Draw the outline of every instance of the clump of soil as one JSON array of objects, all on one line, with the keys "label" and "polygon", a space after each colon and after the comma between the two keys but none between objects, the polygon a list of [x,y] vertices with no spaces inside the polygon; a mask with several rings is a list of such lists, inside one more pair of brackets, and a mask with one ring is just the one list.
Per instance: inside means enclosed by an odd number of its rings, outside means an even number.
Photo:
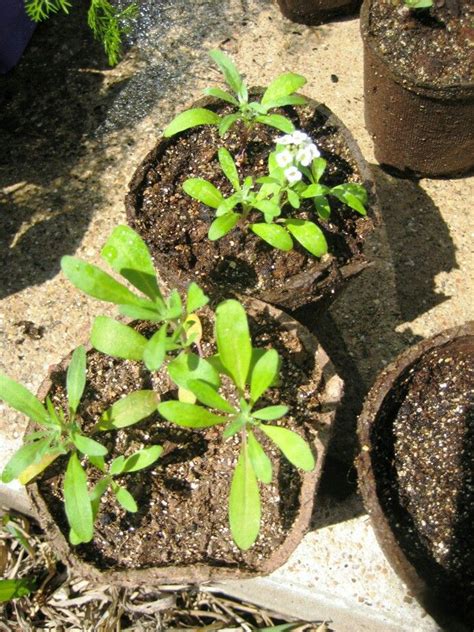
[{"label": "clump of soil", "polygon": [[473,24],[474,12],[471,0],[450,0],[434,1],[434,6],[429,9],[411,10],[404,5],[402,1],[375,0],[371,6],[369,24],[369,34],[375,38],[379,52],[387,59],[398,74],[414,81],[440,87],[459,84],[472,83],[474,76],[474,29]]},{"label": "clump of soil", "polygon": [[[129,454],[147,445],[158,444],[164,446],[164,453],[156,464],[144,471],[117,477],[117,482],[127,488],[136,499],[139,509],[135,514],[125,512],[108,492],[104,498],[97,518],[94,541],[76,548],[76,554],[102,569],[118,570],[199,563],[222,567],[254,569],[284,541],[298,513],[303,476],[263,437],[259,436],[272,461],[274,472],[272,484],[261,487],[262,509],[262,529],[256,544],[248,552],[241,552],[232,542],[228,524],[227,505],[232,473],[239,452],[239,435],[223,441],[221,426],[195,431],[173,425],[155,415],[127,429],[102,433],[97,437],[109,450],[107,460],[122,454]],[[262,407],[280,401],[290,406],[290,413],[277,423],[294,430],[312,442],[318,431],[319,397],[321,382],[320,368],[314,365],[314,352],[305,348],[300,339],[284,329],[267,310],[250,320],[254,346],[276,348],[282,357],[281,386],[273,388],[261,403]],[[98,420],[101,413],[121,396],[138,389],[152,388],[164,399],[176,398],[176,392],[164,370],[150,376],[141,363],[110,358],[93,350],[88,353],[88,370],[86,391],[79,412],[83,429],[90,429]],[[66,538],[69,533],[62,501],[62,486],[65,461],[57,460],[37,483],[39,491]],[[53,373],[50,394],[55,405],[65,406],[65,371]],[[136,328],[149,337],[153,332],[151,325],[142,323]],[[213,323],[204,319],[204,339],[209,338]],[[88,470],[91,482],[97,480],[99,473],[89,465]],[[203,344],[204,356],[215,352],[210,344]]]},{"label": "clump of soil", "polygon": [[373,427],[373,461],[380,503],[405,553],[426,582],[440,592],[447,591],[456,602],[463,603],[464,613],[474,606],[474,341],[472,337],[464,337],[427,352],[400,376],[390,394],[385,398],[380,414]]}]

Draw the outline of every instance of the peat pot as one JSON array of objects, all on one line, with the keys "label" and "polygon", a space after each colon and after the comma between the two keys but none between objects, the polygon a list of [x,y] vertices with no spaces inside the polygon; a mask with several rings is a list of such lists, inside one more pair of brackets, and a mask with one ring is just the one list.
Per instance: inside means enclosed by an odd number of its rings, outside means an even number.
[{"label": "peat pot", "polygon": [[320,24],[331,20],[332,19],[356,13],[361,5],[361,0],[278,0],[278,4],[283,15],[294,22],[303,24],[312,25]]},{"label": "peat pot", "polygon": [[[364,0],[361,12],[361,31],[364,44],[364,97],[366,126],[373,140],[376,160],[383,166],[394,168],[406,176],[429,177],[462,175],[474,168],[474,85],[472,77],[472,46],[474,39],[473,31],[467,26],[443,28],[443,22],[426,16],[426,11],[412,12],[379,0]],[[448,11],[447,1],[435,11]],[[466,0],[460,0],[462,5],[467,9]],[[449,24],[458,24],[453,17]],[[391,40],[387,34],[396,34]]]},{"label": "peat pot", "polygon": [[[293,250],[286,252],[271,247],[249,230],[238,225],[224,237],[211,242],[206,235],[214,216],[214,210],[189,197],[182,189],[183,182],[190,177],[203,177],[229,195],[229,186],[218,163],[217,150],[223,144],[234,157],[245,153],[246,157],[239,169],[239,177],[265,175],[269,152],[275,149],[274,141],[281,133],[271,127],[256,125],[247,135],[237,123],[223,140],[219,137],[215,126],[201,126],[159,141],[137,169],[131,181],[126,199],[127,219],[132,228],[139,233],[150,249],[162,279],[171,287],[185,287],[194,279],[210,296],[238,293],[250,296],[290,310],[332,294],[351,276],[363,269],[368,263],[362,252],[366,237],[373,230],[378,214],[373,177],[354,140],[342,122],[323,105],[310,100],[308,105],[284,109],[298,129],[306,130],[329,163],[321,181],[331,187],[346,181],[360,182],[368,191],[368,217],[362,217],[332,197],[330,221],[319,222],[329,244],[329,253],[318,260],[297,244]],[[196,102],[192,107],[206,107],[225,115],[232,106],[207,98]],[[305,208],[313,221],[317,221],[312,203],[308,200],[293,217],[304,217]]]},{"label": "peat pot", "polygon": [[[237,578],[269,573],[285,562],[308,529],[334,416],[334,409],[342,395],[342,383],[325,353],[314,337],[301,325],[281,311],[257,301],[247,300],[246,304],[254,346],[272,345],[282,355],[281,383],[271,391],[290,407],[290,412],[280,423],[304,436],[310,444],[316,458],[316,468],[308,474],[296,469],[268,444],[266,449],[274,467],[272,483],[260,486],[262,505],[261,532],[254,546],[243,553],[233,544],[228,526],[227,505],[231,476],[238,452],[236,437],[224,441],[220,426],[195,431],[168,423],[155,414],[130,428],[100,434],[98,438],[109,450],[108,459],[117,456],[116,445],[120,446],[120,453],[133,452],[145,444],[163,445],[163,454],[154,465],[143,471],[125,475],[118,483],[128,488],[137,501],[138,513],[125,513],[113,499],[103,499],[97,517],[94,538],[90,543],[72,547],[67,540],[68,530],[61,498],[65,462],[58,458],[28,490],[41,524],[63,561],[91,580],[133,587],[158,583],[188,583],[229,578]],[[89,348],[86,392],[78,411],[84,428],[93,426],[102,412],[121,396],[135,390],[153,388],[159,399],[176,397],[175,387],[164,372],[149,374],[139,362],[112,359]],[[69,358],[51,372],[40,388],[39,397],[43,398],[48,394],[58,403],[64,395],[65,373]],[[204,331],[212,329],[212,311],[201,315]],[[144,322],[133,325],[148,336],[155,327]],[[204,337],[201,346],[205,355]]]},{"label": "peat pot", "polygon": [[474,321],[463,326],[448,330],[420,343],[403,353],[379,375],[365,402],[358,424],[361,452],[357,462],[360,490],[379,543],[390,563],[420,602],[448,631],[472,630],[474,622],[474,389]]}]

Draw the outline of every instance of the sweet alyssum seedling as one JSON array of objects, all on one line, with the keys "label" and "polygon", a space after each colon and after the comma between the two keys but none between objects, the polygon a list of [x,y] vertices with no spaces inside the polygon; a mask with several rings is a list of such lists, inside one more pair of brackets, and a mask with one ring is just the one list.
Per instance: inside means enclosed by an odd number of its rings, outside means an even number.
[{"label": "sweet alyssum seedling", "polygon": [[[104,457],[107,453],[105,446],[83,432],[77,411],[86,383],[86,355],[84,347],[80,346],[74,352],[67,371],[66,388],[68,405],[67,411],[53,406],[50,398],[46,398],[46,407],[26,388],[0,373],[0,398],[13,408],[24,414],[38,425],[39,429],[27,435],[22,446],[11,458],[3,469],[1,479],[5,484],[17,478],[22,484],[26,484],[43,471],[59,456],[70,454],[64,477],[63,492],[65,511],[70,528],[69,539],[74,544],[90,541],[93,537],[94,525],[102,495],[110,487],[120,505],[127,511],[137,511],[137,505],[128,490],[114,481],[113,476],[143,469],[156,461],[163,449],[156,445],[147,447],[126,458],[122,456],[117,458],[106,468]],[[150,415],[156,410],[157,398],[153,391],[142,390],[131,394],[115,403],[101,416],[95,431],[123,428],[133,424]],[[89,491],[86,471],[81,462],[85,457],[105,475],[96,483],[93,489]]]},{"label": "sweet alyssum seedling", "polygon": [[[208,88],[204,90],[205,94],[221,100],[233,106],[234,112],[221,116],[207,108],[193,108],[179,114],[167,127],[164,131],[164,136],[169,137],[187,129],[202,125],[218,125],[219,134],[223,137],[237,121],[242,121],[244,125],[244,130],[252,128],[257,122],[290,134],[294,129],[294,125],[288,118],[280,114],[270,114],[270,110],[289,105],[304,105],[307,99],[294,93],[306,83],[306,79],[302,76],[289,72],[279,75],[266,89],[260,101],[256,100],[249,100],[249,94],[247,86],[231,59],[219,50],[212,50],[209,54],[222,72],[229,89],[228,91],[217,88]],[[245,148],[245,131],[242,143]]]}]

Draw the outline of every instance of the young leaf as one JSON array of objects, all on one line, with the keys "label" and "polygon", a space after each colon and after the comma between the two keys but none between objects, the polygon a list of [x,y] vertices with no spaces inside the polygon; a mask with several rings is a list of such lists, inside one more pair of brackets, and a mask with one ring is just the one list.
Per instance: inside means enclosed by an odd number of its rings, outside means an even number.
[{"label": "young leaf", "polygon": [[238,222],[241,216],[237,213],[230,211],[225,214],[218,217],[212,222],[209,228],[208,234],[208,238],[212,241],[219,239],[225,235],[233,229]]},{"label": "young leaf", "polygon": [[112,268],[153,301],[157,301],[162,304],[163,298],[157,283],[155,271],[149,250],[139,235],[132,229],[125,225],[119,225],[112,232],[101,252],[101,256]]},{"label": "young leaf", "polygon": [[218,160],[223,172],[236,191],[240,189],[240,185],[238,173],[234,160],[229,151],[226,148],[222,147],[218,149]]},{"label": "young leaf", "polygon": [[0,579],[0,602],[5,602],[10,600],[27,596],[35,589],[36,583],[34,578],[28,577],[27,578],[15,579]]},{"label": "young leaf", "polygon": [[119,457],[114,460],[110,468],[110,473],[114,475],[138,471],[150,466],[156,461],[163,452],[163,448],[158,445],[152,445],[137,452],[125,458],[123,457]]},{"label": "young leaf", "polygon": [[209,361],[193,353],[182,353],[167,365],[168,372],[172,380],[179,386],[185,389],[189,390],[189,380],[198,379],[208,383],[218,388],[220,384],[220,380],[218,372]]},{"label": "young leaf", "polygon": [[97,516],[99,510],[101,498],[105,493],[111,483],[111,476],[106,476],[98,481],[92,490],[89,495],[90,500],[93,514],[93,522]]},{"label": "young leaf", "polygon": [[213,208],[217,208],[223,201],[223,197],[220,191],[210,182],[201,178],[190,178],[183,182],[183,189],[188,195],[204,204]]},{"label": "young leaf", "polygon": [[223,397],[218,394],[214,388],[207,383],[200,380],[189,380],[189,388],[199,401],[207,406],[227,413],[234,414],[237,412],[235,408],[228,403]]},{"label": "young leaf", "polygon": [[107,430],[127,427],[136,423],[149,416],[156,411],[158,402],[156,393],[151,390],[139,390],[131,393],[124,398],[117,401],[107,410],[103,413],[96,427],[97,430]]},{"label": "young leaf", "polygon": [[324,235],[320,228],[315,224],[307,220],[295,219],[286,219],[285,223],[288,230],[299,243],[314,256],[319,257],[327,253],[328,249],[327,243]]},{"label": "young leaf", "polygon": [[284,116],[276,114],[269,115],[261,115],[256,117],[256,121],[278,129],[278,130],[288,134],[294,131],[294,126],[292,122]]},{"label": "young leaf", "polygon": [[330,218],[331,211],[328,200],[326,196],[322,195],[323,196],[317,196],[313,198],[313,202],[317,212],[318,216],[322,219],[326,220]]},{"label": "young leaf", "polygon": [[165,358],[167,349],[166,345],[168,324],[164,323],[159,330],[154,333],[152,337],[148,341],[143,352],[143,360],[148,370],[153,372],[158,370],[161,366]]},{"label": "young leaf", "polygon": [[301,196],[303,198],[311,198],[316,196],[327,195],[329,191],[329,188],[323,185],[313,183],[313,184],[308,185],[304,191],[302,191]]},{"label": "young leaf", "polygon": [[49,437],[45,439],[41,439],[32,443],[28,443],[19,448],[8,461],[3,470],[1,479],[3,483],[8,483],[15,479],[30,466],[39,463],[50,447],[50,442]]},{"label": "young leaf", "polygon": [[243,83],[241,77],[237,69],[229,57],[217,49],[214,49],[209,52],[210,56],[218,66],[223,74],[228,85],[237,95],[239,92]]},{"label": "young leaf", "polygon": [[189,314],[186,318],[183,323],[183,327],[185,331],[186,337],[186,342],[188,345],[194,343],[199,344],[202,338],[202,324],[200,318],[195,314]]},{"label": "young leaf", "polygon": [[282,226],[275,224],[269,224],[258,223],[250,225],[250,229],[262,239],[274,247],[284,251],[290,251],[293,247],[293,242],[289,233]]},{"label": "young leaf", "polygon": [[263,420],[273,420],[278,419],[284,416],[289,410],[287,406],[283,405],[276,405],[263,408],[256,411],[252,411],[252,416],[258,419]]},{"label": "young leaf", "polygon": [[174,288],[169,295],[167,303],[167,307],[164,314],[164,318],[168,320],[175,320],[181,317],[182,313],[182,303],[181,298],[179,292]]},{"label": "young leaf", "polygon": [[86,381],[86,354],[84,346],[81,345],[74,350],[67,372],[67,377],[66,388],[69,406],[74,414],[76,411],[83,393]]},{"label": "young leaf", "polygon": [[279,216],[281,212],[281,208],[276,202],[269,200],[259,200],[252,205],[263,213],[265,217],[265,221],[270,223],[274,218]]},{"label": "young leaf", "polygon": [[287,96],[282,96],[271,100],[263,104],[264,113],[271,109],[291,105],[307,105],[307,99],[300,95],[289,95]]},{"label": "young leaf", "polygon": [[43,405],[30,391],[20,384],[9,378],[5,374],[0,374],[0,399],[4,401],[10,406],[40,424],[48,425],[50,421],[49,414]]},{"label": "young leaf", "polygon": [[238,415],[230,421],[227,425],[223,432],[223,438],[226,439],[240,431],[244,427],[246,423],[246,418],[242,415]]},{"label": "young leaf", "polygon": [[135,513],[138,509],[137,505],[135,500],[128,490],[118,485],[113,485],[112,488],[117,500],[122,507],[127,511],[131,513]]},{"label": "young leaf", "polygon": [[288,201],[293,208],[298,209],[300,208],[300,199],[297,193],[292,189],[287,189],[286,194],[287,192]]},{"label": "young leaf", "polygon": [[132,360],[142,360],[143,356],[148,340],[143,336],[130,327],[118,322],[111,318],[103,316],[95,317],[91,334],[91,343],[97,350],[114,357],[122,358]]},{"label": "young leaf", "polygon": [[322,157],[318,157],[313,160],[311,167],[311,172],[315,182],[318,183],[323,174],[325,170],[327,165],[327,161]]},{"label": "young leaf", "polygon": [[73,443],[79,451],[85,455],[94,457],[95,456],[104,456],[108,451],[106,447],[101,444],[90,438],[79,434],[74,434],[72,438]]},{"label": "young leaf", "polygon": [[279,356],[276,350],[272,349],[269,349],[257,360],[251,374],[251,398],[253,405],[261,396],[274,382],[278,375],[279,365]]},{"label": "young leaf", "polygon": [[218,128],[219,134],[222,138],[234,123],[240,118],[239,114],[230,114],[223,117]]},{"label": "young leaf", "polygon": [[202,407],[195,404],[186,403],[175,401],[167,401],[159,403],[158,408],[159,413],[166,419],[171,422],[184,427],[193,428],[204,428],[226,422],[225,418],[214,414]]},{"label": "young leaf", "polygon": [[173,119],[169,125],[164,129],[163,136],[166,138],[170,137],[187,129],[201,125],[219,125],[220,117],[215,113],[210,110],[202,108],[194,108],[181,113]]},{"label": "young leaf", "polygon": [[221,89],[217,88],[206,88],[203,92],[207,95],[223,100],[233,105],[238,106],[239,102],[232,95],[225,91]]},{"label": "young leaf", "polygon": [[270,460],[266,454],[263,448],[250,429],[247,433],[248,443],[248,453],[251,464],[258,480],[266,484],[271,483],[272,477],[272,465]]},{"label": "young leaf", "polygon": [[152,322],[158,322],[162,321],[164,316],[163,311],[163,307],[150,302],[149,305],[140,307],[128,305],[119,305],[118,308],[120,314],[136,320],[144,320]]},{"label": "young leaf", "polygon": [[310,471],[314,469],[315,465],[314,457],[310,448],[306,441],[298,434],[288,429],[276,426],[265,425],[263,424],[258,428],[267,435],[278,447],[283,453],[286,458],[296,467],[306,471]]},{"label": "young leaf", "polygon": [[347,183],[333,187],[330,191],[331,195],[335,196],[339,200],[355,210],[361,215],[365,216],[367,213],[364,205],[367,199],[367,193],[363,187],[354,183]]},{"label": "young leaf", "polygon": [[215,334],[220,360],[232,376],[235,383],[240,390],[244,391],[252,355],[252,348],[247,316],[241,304],[235,300],[228,300],[219,304],[216,309],[215,326]]},{"label": "young leaf", "polygon": [[75,452],[70,457],[66,470],[64,480],[64,503],[66,515],[71,528],[82,542],[89,542],[93,536],[93,514],[87,486],[87,476]]},{"label": "young leaf", "polygon": [[294,93],[306,84],[306,80],[303,76],[291,72],[287,72],[280,75],[269,84],[262,98],[261,103],[265,105],[274,100]]},{"label": "young leaf", "polygon": [[209,297],[207,297],[201,288],[193,281],[188,287],[186,304],[186,311],[188,315],[206,305],[209,301]]},{"label": "young leaf", "polygon": [[260,498],[257,479],[248,455],[246,444],[243,443],[238,461],[233,474],[229,498],[229,519],[231,532],[235,543],[242,550],[246,550],[252,546],[256,540],[260,529]]}]

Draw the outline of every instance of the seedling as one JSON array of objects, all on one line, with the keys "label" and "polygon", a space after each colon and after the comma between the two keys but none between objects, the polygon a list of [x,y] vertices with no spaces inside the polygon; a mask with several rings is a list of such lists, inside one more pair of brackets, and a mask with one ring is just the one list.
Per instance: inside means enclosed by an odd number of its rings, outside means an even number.
[{"label": "seedling", "polygon": [[[86,470],[80,461],[84,456],[104,473],[107,450],[101,443],[83,433],[77,411],[86,383],[86,350],[81,346],[74,351],[67,373],[66,388],[68,405],[67,412],[60,408],[55,408],[50,398],[46,398],[46,406],[26,388],[0,373],[0,399],[28,417],[39,426],[39,430],[26,435],[23,445],[9,460],[2,472],[2,482],[7,483],[17,478],[22,484],[27,484],[61,455],[70,454],[64,478],[63,492],[66,516],[70,527],[70,541],[74,544],[90,541],[93,537],[94,523],[101,496],[110,485],[118,501],[127,511],[136,511],[136,506],[129,492],[109,477],[150,466],[162,452],[161,446],[151,446],[125,459],[121,457],[113,461],[105,478],[99,481],[93,490],[89,493]],[[148,416],[156,410],[156,394],[152,391],[141,390],[131,394],[112,405],[101,417],[95,430],[106,430],[126,427]]]},{"label": "seedling", "polygon": [[408,8],[413,9],[424,9],[431,8],[433,5],[433,0],[403,0],[403,2]]},{"label": "seedling", "polygon": [[169,137],[187,129],[202,125],[218,125],[219,134],[223,137],[238,120],[244,124],[244,132],[241,146],[245,147],[248,130],[258,123],[270,126],[286,133],[291,133],[294,129],[293,123],[283,115],[268,113],[273,109],[289,105],[304,105],[307,101],[301,96],[294,93],[307,82],[303,76],[289,72],[279,75],[266,89],[261,100],[249,101],[248,89],[243,79],[231,59],[219,50],[212,50],[209,54],[224,75],[229,91],[218,88],[205,88],[204,93],[232,105],[235,110],[223,117],[206,108],[193,108],[178,115],[168,126],[164,132],[164,137]]}]

